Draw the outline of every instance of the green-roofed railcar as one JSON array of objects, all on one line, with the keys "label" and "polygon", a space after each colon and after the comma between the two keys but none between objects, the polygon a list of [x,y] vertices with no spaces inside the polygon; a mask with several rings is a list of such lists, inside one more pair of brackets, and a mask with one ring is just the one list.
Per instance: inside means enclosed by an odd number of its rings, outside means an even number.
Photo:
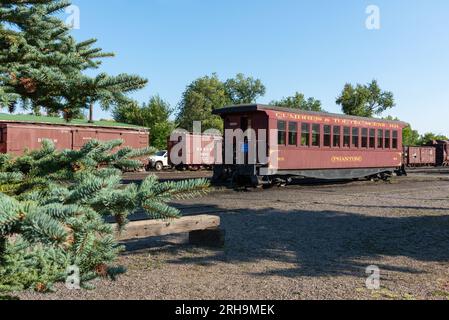
[{"label": "green-roofed railcar", "polygon": [[43,140],[47,139],[53,141],[58,150],[69,149],[76,150],[80,148],[89,141],[94,139],[102,141],[106,141],[120,139],[124,141],[123,146],[128,146],[134,148],[144,148],[149,146],[149,130],[145,128],[112,122],[104,121],[89,123],[86,121],[79,120],[67,123],[63,119],[48,117],[37,117],[25,115],[14,115],[0,114],[0,152],[15,155],[21,155],[27,150],[35,150],[40,148]]}]

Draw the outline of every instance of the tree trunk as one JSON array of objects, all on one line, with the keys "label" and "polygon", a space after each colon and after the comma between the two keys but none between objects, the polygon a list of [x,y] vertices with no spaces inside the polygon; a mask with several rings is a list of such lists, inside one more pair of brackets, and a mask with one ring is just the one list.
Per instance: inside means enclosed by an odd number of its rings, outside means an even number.
[{"label": "tree trunk", "polygon": [[93,116],[93,103],[91,103],[89,107],[89,121],[87,122],[91,123],[94,123]]}]

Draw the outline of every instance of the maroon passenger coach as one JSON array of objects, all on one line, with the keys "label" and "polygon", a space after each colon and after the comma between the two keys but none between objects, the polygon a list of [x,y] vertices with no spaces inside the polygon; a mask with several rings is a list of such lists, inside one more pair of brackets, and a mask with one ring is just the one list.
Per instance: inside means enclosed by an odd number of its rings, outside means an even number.
[{"label": "maroon passenger coach", "polygon": [[91,124],[86,121],[74,121],[67,124],[63,119],[53,118],[2,114],[0,117],[0,153],[8,153],[17,156],[21,155],[27,150],[35,150],[41,148],[43,140],[50,140],[54,142],[57,149],[60,150],[67,149],[78,150],[90,140],[106,141],[120,139],[124,142],[121,147],[144,148],[149,146],[149,133],[147,129],[112,122],[108,123],[104,121]]},{"label": "maroon passenger coach", "polygon": [[[235,183],[248,183],[252,185],[267,184],[272,184],[280,181],[287,182],[293,177],[302,177],[324,179],[380,178],[387,179],[394,173],[404,174],[403,163],[402,130],[407,124],[403,122],[349,116],[260,105],[240,105],[215,110],[214,113],[221,116],[224,122],[224,128],[233,130],[240,129],[244,132],[249,129],[254,129],[260,147],[260,129],[278,132],[275,136],[267,134],[267,154],[265,158],[269,158],[268,163],[262,163],[258,157],[255,163],[227,163],[215,166],[214,179],[219,180],[232,178]],[[236,151],[241,149],[248,153],[248,146],[233,146],[234,160]],[[235,141],[228,141],[225,133],[224,146]],[[223,160],[227,159],[226,153],[228,149],[224,148]],[[243,144],[252,143],[247,138]],[[277,143],[278,147],[277,152],[273,152]],[[277,165],[272,164],[277,161]]]}]

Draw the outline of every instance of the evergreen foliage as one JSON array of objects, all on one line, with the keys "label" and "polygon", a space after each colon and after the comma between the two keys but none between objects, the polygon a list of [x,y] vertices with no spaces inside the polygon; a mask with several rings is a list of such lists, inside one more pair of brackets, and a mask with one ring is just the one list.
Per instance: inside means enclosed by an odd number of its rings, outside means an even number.
[{"label": "evergreen foliage", "polygon": [[9,0],[0,2],[0,108],[6,108],[11,112],[20,107],[30,110],[35,114],[39,115],[42,108],[50,115],[63,115],[66,120],[80,117],[84,109],[97,102],[105,109],[128,100],[126,94],[146,86],[147,80],[135,75],[121,74],[117,76],[110,76],[102,72],[94,77],[86,76],[85,71],[98,68],[101,64],[101,59],[115,55],[94,47],[97,39],[90,39],[79,43],[70,35],[70,31],[63,21],[54,15],[70,5],[70,1],[62,0]]},{"label": "evergreen foliage", "polygon": [[151,153],[150,149],[136,150],[125,148],[116,151],[123,141],[111,141],[107,142],[91,141],[78,151],[69,150],[57,151],[51,141],[44,141],[42,148],[14,159],[4,153],[0,157],[0,292],[33,288],[39,291],[50,290],[53,283],[64,280],[67,276],[66,271],[69,266],[75,265],[80,269],[82,281],[87,281],[96,277],[109,275],[113,277],[123,270],[112,265],[117,255],[122,249],[117,243],[114,236],[116,231],[111,224],[105,222],[105,217],[114,217],[120,229],[125,228],[130,214],[142,208],[153,218],[179,218],[180,212],[169,205],[169,200],[197,196],[207,192],[208,182],[202,179],[189,181],[160,183],[154,175],[145,179],[141,185],[131,184],[125,186],[121,184],[122,170],[139,168],[143,165],[138,158]]}]

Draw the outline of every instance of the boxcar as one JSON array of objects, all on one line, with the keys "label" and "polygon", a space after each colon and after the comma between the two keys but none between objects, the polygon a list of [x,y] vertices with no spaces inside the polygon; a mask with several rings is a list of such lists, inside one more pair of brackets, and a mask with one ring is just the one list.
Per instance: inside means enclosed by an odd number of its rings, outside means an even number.
[{"label": "boxcar", "polygon": [[404,148],[404,161],[407,167],[437,166],[437,155],[436,148],[432,146],[426,147],[418,147],[408,146]]},{"label": "boxcar", "polygon": [[[175,132],[174,134],[178,137],[178,141],[172,141],[168,137],[168,162],[170,167],[173,167],[179,170],[190,170],[211,169],[216,164],[221,164],[221,147],[223,139],[221,135],[213,135],[197,134],[181,132]],[[183,142],[184,146],[184,150],[173,151],[176,146],[181,146],[180,142]]]},{"label": "boxcar", "polygon": [[[287,182],[293,177],[306,177],[322,179],[348,179],[369,177],[388,178],[394,173],[404,174],[403,159],[402,130],[407,124],[402,122],[315,112],[261,105],[238,105],[215,110],[214,113],[221,116],[224,122],[225,132],[253,130],[257,136],[245,136],[243,146],[235,146],[234,137],[224,136],[224,164],[215,166],[214,179],[218,180],[232,178],[233,182],[255,185],[262,183],[272,184],[280,181]],[[267,130],[266,153],[258,151],[257,160],[248,164],[248,146],[257,141],[257,149],[263,147],[263,130]],[[235,157],[239,150],[244,151],[245,157]],[[269,159],[261,162],[260,156]]]},{"label": "boxcar", "polygon": [[128,146],[134,148],[141,148],[148,147],[149,143],[149,131],[144,128],[129,126],[125,124],[101,122],[91,124],[83,121],[75,121],[67,123],[62,119],[47,117],[37,117],[25,115],[14,115],[0,114],[0,153],[7,153],[18,156],[23,154],[27,150],[35,150],[40,148],[43,140],[48,139],[53,141],[58,150],[69,149],[78,150],[90,140],[94,139],[104,141],[118,139],[122,139],[124,142],[123,146]]}]

